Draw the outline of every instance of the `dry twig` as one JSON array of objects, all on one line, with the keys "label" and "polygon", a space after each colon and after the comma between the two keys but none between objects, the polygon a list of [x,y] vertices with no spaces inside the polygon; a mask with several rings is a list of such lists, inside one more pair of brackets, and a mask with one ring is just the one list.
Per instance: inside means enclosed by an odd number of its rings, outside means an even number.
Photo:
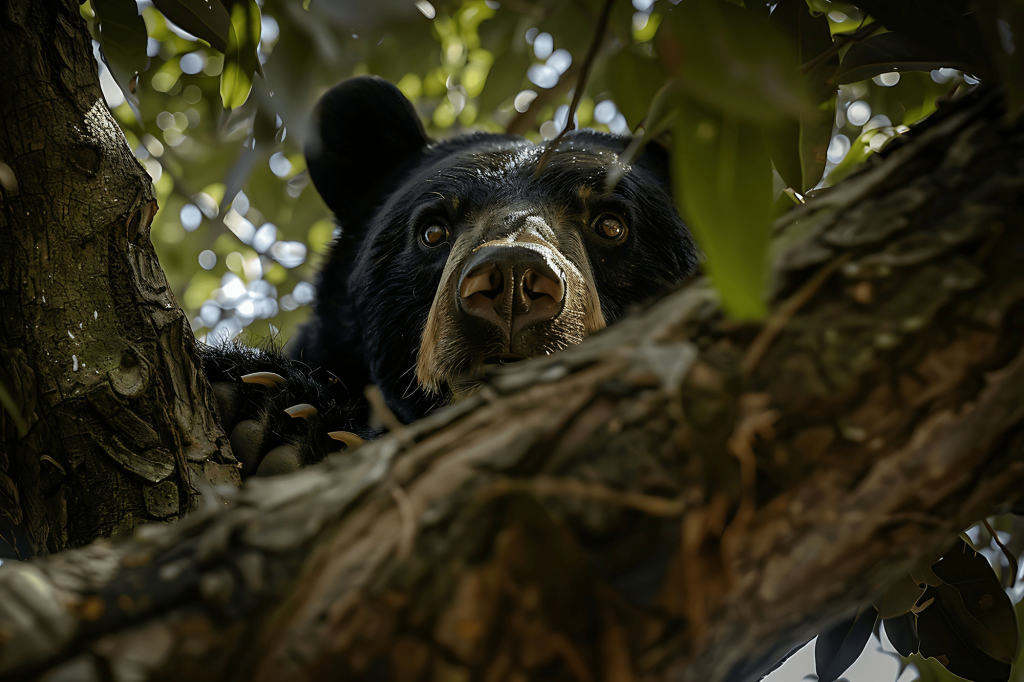
[{"label": "dry twig", "polygon": [[569,108],[565,127],[558,135],[549,142],[537,165],[535,176],[539,177],[550,160],[551,156],[564,136],[570,131],[575,129],[575,115],[587,84],[608,24],[610,13],[614,0],[606,0],[599,18],[594,37],[591,43],[579,74],[572,101]]}]

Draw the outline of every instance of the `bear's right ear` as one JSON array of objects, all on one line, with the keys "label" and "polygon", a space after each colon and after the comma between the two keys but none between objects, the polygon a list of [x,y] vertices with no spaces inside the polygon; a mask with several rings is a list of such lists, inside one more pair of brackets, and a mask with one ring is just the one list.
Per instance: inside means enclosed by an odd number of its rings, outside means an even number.
[{"label": "bear's right ear", "polygon": [[342,219],[374,208],[396,174],[410,165],[423,151],[430,141],[411,102],[393,85],[380,77],[360,76],[343,81],[326,92],[318,103],[314,112],[310,138],[306,144],[304,150],[311,179],[327,205]]}]

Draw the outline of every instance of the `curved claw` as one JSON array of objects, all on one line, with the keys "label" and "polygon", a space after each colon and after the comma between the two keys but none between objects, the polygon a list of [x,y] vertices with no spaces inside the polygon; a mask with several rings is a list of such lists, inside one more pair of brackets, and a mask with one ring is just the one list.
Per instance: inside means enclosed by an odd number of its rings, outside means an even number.
[{"label": "curved claw", "polygon": [[327,434],[330,438],[343,442],[349,450],[353,450],[359,447],[365,443],[364,439],[351,432],[345,431],[334,431]]},{"label": "curved claw", "polygon": [[283,385],[288,381],[282,376],[272,372],[257,372],[241,376],[241,380],[245,383],[261,384],[267,386]]},{"label": "curved claw", "polygon": [[306,403],[300,403],[288,408],[284,410],[287,414],[293,418],[306,418],[317,414],[317,409],[313,405]]}]

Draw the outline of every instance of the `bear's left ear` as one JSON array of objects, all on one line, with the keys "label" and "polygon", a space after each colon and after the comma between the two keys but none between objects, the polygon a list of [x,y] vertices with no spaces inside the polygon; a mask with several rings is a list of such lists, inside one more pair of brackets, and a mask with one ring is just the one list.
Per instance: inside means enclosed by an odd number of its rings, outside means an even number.
[{"label": "bear's left ear", "polygon": [[378,77],[360,76],[343,81],[326,92],[315,107],[311,135],[304,150],[311,179],[326,203],[341,219],[373,209],[396,176],[411,165],[422,153],[429,141],[419,117],[408,99],[392,84]]}]

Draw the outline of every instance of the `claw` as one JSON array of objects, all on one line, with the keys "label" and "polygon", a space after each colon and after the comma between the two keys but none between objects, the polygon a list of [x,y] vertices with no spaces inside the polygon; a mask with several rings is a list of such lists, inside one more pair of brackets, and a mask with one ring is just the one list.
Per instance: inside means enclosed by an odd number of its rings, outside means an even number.
[{"label": "claw", "polygon": [[241,380],[245,383],[261,384],[267,386],[281,385],[286,383],[286,379],[280,375],[272,372],[257,372],[241,376]]},{"label": "claw", "polygon": [[317,414],[317,409],[312,405],[305,403],[301,403],[285,409],[284,411],[290,416],[294,418],[306,418]]},{"label": "claw", "polygon": [[353,450],[359,447],[365,443],[364,439],[351,432],[345,431],[334,431],[327,434],[330,438],[343,442],[349,450]]}]

